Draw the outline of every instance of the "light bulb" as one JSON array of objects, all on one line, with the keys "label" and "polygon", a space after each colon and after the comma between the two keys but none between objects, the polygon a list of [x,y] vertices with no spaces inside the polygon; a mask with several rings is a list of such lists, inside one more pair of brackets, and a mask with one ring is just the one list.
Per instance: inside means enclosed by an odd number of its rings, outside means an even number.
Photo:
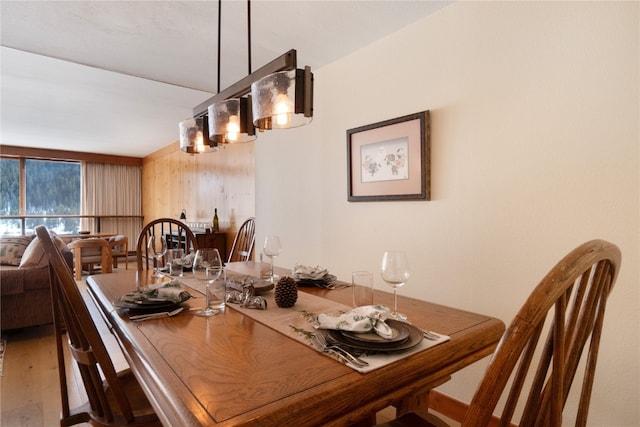
[{"label": "light bulb", "polygon": [[226,135],[228,140],[234,142],[238,140],[238,135],[240,131],[239,120],[238,115],[231,115],[228,122],[226,131],[227,131]]},{"label": "light bulb", "polygon": [[276,123],[280,126],[286,126],[289,122],[289,113],[292,109],[288,98],[286,94],[279,94],[276,103],[275,111],[276,113]]},{"label": "light bulb", "polygon": [[203,135],[202,131],[198,131],[196,136],[195,145],[195,151],[198,152],[204,152],[205,148],[204,147],[203,139]]}]

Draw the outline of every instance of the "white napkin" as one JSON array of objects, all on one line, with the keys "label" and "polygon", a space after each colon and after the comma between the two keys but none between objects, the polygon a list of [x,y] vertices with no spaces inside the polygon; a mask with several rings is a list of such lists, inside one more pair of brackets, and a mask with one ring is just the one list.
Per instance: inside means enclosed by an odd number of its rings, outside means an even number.
[{"label": "white napkin", "polygon": [[179,287],[167,286],[163,286],[165,287],[158,288],[156,297],[160,299],[171,301],[176,303],[180,303],[185,301],[191,297],[189,293]]},{"label": "white napkin", "polygon": [[390,311],[387,307],[380,305],[370,305],[356,308],[348,312],[338,316],[327,314],[318,314],[318,329],[331,329],[358,332],[374,332],[384,338],[388,339],[392,338],[393,333],[391,329],[384,321],[390,316]]},{"label": "white napkin", "polygon": [[337,278],[335,276],[330,274],[327,269],[320,266],[315,266],[315,267],[296,264],[292,271],[292,277],[297,280],[311,280],[331,282]]}]

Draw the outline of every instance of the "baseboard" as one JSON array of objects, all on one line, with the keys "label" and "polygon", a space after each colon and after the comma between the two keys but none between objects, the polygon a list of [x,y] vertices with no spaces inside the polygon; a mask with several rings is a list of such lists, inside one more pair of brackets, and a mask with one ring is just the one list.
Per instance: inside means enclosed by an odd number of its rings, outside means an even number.
[{"label": "baseboard", "polygon": [[468,408],[468,404],[467,404],[452,397],[436,390],[431,390],[429,393],[429,408],[457,422],[461,423]]},{"label": "baseboard", "polygon": [[[437,412],[457,422],[462,423],[469,406],[468,404],[436,390],[431,390],[429,393],[429,408],[435,412]],[[499,427],[499,417],[493,416],[488,425],[488,427]],[[514,424],[511,424],[511,427],[518,427]]]}]

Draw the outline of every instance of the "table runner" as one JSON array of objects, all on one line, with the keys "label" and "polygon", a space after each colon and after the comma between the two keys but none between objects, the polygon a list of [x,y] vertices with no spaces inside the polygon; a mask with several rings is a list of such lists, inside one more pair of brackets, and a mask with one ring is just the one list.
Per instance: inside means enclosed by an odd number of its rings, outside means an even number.
[{"label": "table runner", "polygon": [[[314,327],[316,315],[321,313],[338,314],[350,311],[352,307],[330,300],[304,292],[298,292],[298,300],[292,308],[281,308],[276,305],[273,291],[261,296],[267,301],[267,310],[243,308],[238,304],[226,303],[227,307],[236,310],[274,330],[315,349],[309,340],[308,334],[318,332]],[[361,367],[349,363],[345,364],[358,372],[366,373],[382,367],[415,353],[435,346],[444,342],[449,341],[450,337],[445,335],[435,334],[440,337],[436,340],[423,339],[421,343],[407,350],[385,353],[363,354],[360,358],[368,362],[369,366]],[[180,278],[181,283],[204,294],[205,285],[192,278]],[[323,353],[328,356],[334,358],[331,354]]]}]

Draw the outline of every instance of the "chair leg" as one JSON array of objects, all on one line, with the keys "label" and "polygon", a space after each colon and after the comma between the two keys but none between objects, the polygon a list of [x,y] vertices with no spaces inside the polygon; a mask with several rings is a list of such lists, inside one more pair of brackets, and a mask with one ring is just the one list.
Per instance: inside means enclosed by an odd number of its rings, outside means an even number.
[{"label": "chair leg", "polygon": [[82,272],[81,254],[74,253],[75,275],[75,279],[77,280],[81,280]]}]

